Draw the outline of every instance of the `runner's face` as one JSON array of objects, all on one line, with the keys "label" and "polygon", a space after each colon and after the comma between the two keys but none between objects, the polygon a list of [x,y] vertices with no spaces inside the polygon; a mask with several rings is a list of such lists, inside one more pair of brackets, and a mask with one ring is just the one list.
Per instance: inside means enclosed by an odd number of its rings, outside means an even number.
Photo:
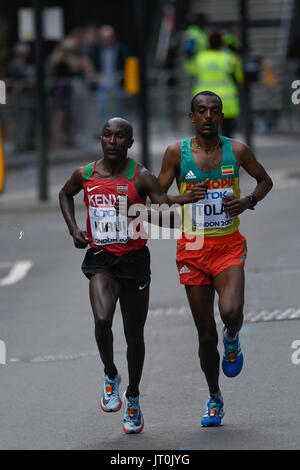
[{"label": "runner's face", "polygon": [[117,160],[127,156],[128,147],[129,149],[132,144],[132,140],[129,139],[128,134],[123,126],[110,124],[108,124],[104,127],[101,138],[101,142],[104,154],[108,158],[112,160]]},{"label": "runner's face", "polygon": [[196,129],[200,134],[205,135],[210,135],[218,133],[219,126],[223,118],[223,114],[221,108],[219,100],[217,98],[208,96],[200,96],[195,100],[194,107],[194,112],[190,112],[190,118],[192,122],[196,124]]}]

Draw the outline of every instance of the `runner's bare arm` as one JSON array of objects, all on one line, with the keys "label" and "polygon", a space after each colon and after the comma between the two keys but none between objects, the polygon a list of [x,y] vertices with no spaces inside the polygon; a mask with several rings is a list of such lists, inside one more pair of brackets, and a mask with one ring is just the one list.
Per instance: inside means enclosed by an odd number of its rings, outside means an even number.
[{"label": "runner's bare arm", "polygon": [[[158,176],[159,183],[165,192],[167,192],[172,184],[175,178],[179,175],[180,169],[180,158],[181,146],[179,141],[174,144],[168,146],[165,152],[160,172]],[[173,198],[173,196],[170,197]]]},{"label": "runner's bare arm", "polygon": [[[180,175],[181,147],[181,142],[177,142],[169,146],[166,150],[163,160],[159,176],[158,177],[159,182],[164,191],[167,192],[172,184],[175,178],[177,179]],[[192,203],[204,198],[207,190],[207,186],[209,179],[205,180],[205,181],[194,186],[192,190],[184,194],[180,195],[169,196],[170,200],[175,204],[176,203],[181,205],[186,204]]]},{"label": "runner's bare arm", "polygon": [[137,204],[132,205],[131,201],[127,199],[127,207],[121,207],[121,202],[117,199],[115,206],[117,211],[121,213],[125,210],[128,210],[128,216],[137,216],[150,223],[161,226],[166,226],[164,220],[168,218],[162,216],[168,214],[171,222],[168,227],[172,228],[180,226],[180,220],[177,221],[177,215],[173,216],[178,206],[172,207],[169,211],[169,207],[173,205],[172,201],[163,190],[159,183],[158,179],[145,168],[141,165],[139,165],[136,172],[135,181],[136,188],[143,199],[150,198],[151,203],[158,207],[148,209],[145,205]]},{"label": "runner's bare arm", "polygon": [[[237,159],[237,163],[243,167],[249,175],[256,179],[257,184],[252,194],[258,201],[262,200],[272,188],[273,184],[272,180],[262,165],[257,160],[251,149],[246,144],[236,141],[232,141],[234,153]],[[224,200],[228,200],[226,206],[232,216],[238,215],[245,210],[251,208],[251,201],[246,197],[240,199],[228,198],[224,197]]]},{"label": "runner's bare arm", "polygon": [[82,168],[78,168],[72,175],[71,177],[65,184],[59,193],[59,197],[60,207],[64,218],[69,230],[69,232],[73,239],[74,243],[77,248],[86,248],[86,247],[90,241],[86,232],[79,229],[75,217],[74,196],[80,192],[83,188],[82,179]]},{"label": "runner's bare arm", "polygon": [[136,175],[135,183],[137,188],[144,198],[149,197],[152,204],[166,204],[171,207],[172,202],[168,195],[165,192],[160,184],[158,179],[145,168],[139,165]]}]

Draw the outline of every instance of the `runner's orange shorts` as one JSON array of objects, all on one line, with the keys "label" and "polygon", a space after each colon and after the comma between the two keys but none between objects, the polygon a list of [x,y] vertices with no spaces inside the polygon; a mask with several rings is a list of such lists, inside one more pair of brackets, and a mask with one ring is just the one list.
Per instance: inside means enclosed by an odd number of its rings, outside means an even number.
[{"label": "runner's orange shorts", "polygon": [[221,272],[228,267],[235,265],[244,266],[247,255],[247,242],[244,236],[242,236],[238,230],[232,234],[216,237],[205,237],[203,245],[200,249],[202,243],[198,242],[199,249],[194,249],[197,245],[193,245],[192,240],[183,237],[178,240],[177,253],[176,260],[181,284],[188,285],[209,285],[213,283],[213,279]]}]

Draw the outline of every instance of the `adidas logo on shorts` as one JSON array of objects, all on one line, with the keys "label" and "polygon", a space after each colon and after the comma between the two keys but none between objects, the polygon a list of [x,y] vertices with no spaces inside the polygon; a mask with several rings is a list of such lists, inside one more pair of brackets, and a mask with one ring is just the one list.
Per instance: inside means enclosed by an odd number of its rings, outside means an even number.
[{"label": "adidas logo on shorts", "polygon": [[192,179],[196,178],[196,177],[192,171],[191,170],[186,174],[185,178],[188,179]]},{"label": "adidas logo on shorts", "polygon": [[179,274],[191,273],[189,272],[191,272],[187,266],[185,265],[180,269]]}]

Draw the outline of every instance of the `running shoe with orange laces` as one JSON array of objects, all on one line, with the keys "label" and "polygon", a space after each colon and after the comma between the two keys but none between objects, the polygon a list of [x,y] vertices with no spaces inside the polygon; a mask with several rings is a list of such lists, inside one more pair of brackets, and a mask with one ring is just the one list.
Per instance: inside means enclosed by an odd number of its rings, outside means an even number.
[{"label": "running shoe with orange laces", "polygon": [[206,427],[221,426],[222,424],[222,419],[224,416],[224,405],[222,400],[217,398],[214,398],[210,397],[207,403],[207,408],[205,413],[201,421],[201,426]]},{"label": "running shoe with orange laces", "polygon": [[141,432],[144,426],[144,421],[139,404],[139,396],[135,397],[127,397],[125,392],[123,396],[124,400],[125,408],[125,412],[123,422],[123,428],[124,432],[128,434]]},{"label": "running shoe with orange laces", "polygon": [[121,382],[121,378],[120,374],[117,374],[114,379],[110,379],[105,373],[104,378],[104,384],[103,393],[100,400],[100,405],[102,410],[106,412],[115,412],[119,411],[122,405],[122,402],[119,395],[119,386]]}]

